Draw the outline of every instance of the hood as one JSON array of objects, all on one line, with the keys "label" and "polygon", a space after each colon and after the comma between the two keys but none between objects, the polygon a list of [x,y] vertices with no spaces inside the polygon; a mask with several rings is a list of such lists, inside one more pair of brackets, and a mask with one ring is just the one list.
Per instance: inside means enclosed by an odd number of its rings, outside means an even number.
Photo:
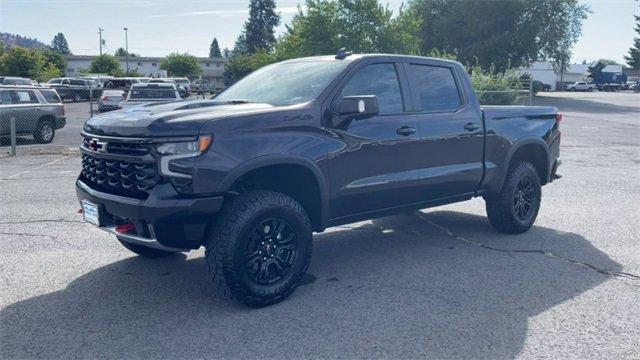
[{"label": "hood", "polygon": [[208,100],[196,100],[194,101],[181,101],[145,104],[141,104],[127,109],[98,115],[91,118],[85,123],[83,130],[88,133],[96,135],[128,137],[163,137],[196,136],[202,125],[209,121],[227,117],[266,111],[276,108],[272,105],[260,103],[229,104]]}]

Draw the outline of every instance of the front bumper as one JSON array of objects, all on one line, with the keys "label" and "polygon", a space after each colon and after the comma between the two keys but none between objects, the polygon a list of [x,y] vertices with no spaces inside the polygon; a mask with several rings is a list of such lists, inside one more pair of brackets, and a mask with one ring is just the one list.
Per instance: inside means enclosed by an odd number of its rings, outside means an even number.
[{"label": "front bumper", "polygon": [[[217,196],[185,198],[177,195],[170,184],[161,184],[145,199],[130,198],[99,191],[92,189],[80,179],[76,181],[76,192],[79,201],[85,200],[95,204],[99,207],[101,229],[116,234],[125,242],[128,235],[135,235],[131,242],[140,245],[159,248],[154,245],[146,245],[140,241],[146,240],[150,244],[155,240],[160,245],[167,248],[182,249],[198,249],[206,239],[208,228],[216,213],[220,211],[224,200],[224,196]],[[114,227],[128,223],[134,224],[135,228],[131,232],[123,233],[117,233]]]}]

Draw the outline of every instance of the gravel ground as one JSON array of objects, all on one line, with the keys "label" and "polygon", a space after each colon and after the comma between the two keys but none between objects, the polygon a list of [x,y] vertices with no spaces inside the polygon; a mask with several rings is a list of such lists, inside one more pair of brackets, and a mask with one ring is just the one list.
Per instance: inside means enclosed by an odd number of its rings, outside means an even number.
[{"label": "gravel ground", "polygon": [[536,103],[557,105],[564,114],[561,179],[543,188],[543,204],[535,227],[526,234],[515,236],[495,233],[486,219],[482,199],[330,229],[314,236],[314,254],[306,282],[287,301],[265,309],[247,309],[217,293],[207,276],[202,250],[158,260],[140,259],[120,246],[114,238],[80,221],[73,183],[81,162],[73,155],[24,155],[0,160],[0,358],[394,358],[481,359],[539,358],[582,359],[640,359],[640,157],[640,93],[588,93],[550,93],[537,98]]}]

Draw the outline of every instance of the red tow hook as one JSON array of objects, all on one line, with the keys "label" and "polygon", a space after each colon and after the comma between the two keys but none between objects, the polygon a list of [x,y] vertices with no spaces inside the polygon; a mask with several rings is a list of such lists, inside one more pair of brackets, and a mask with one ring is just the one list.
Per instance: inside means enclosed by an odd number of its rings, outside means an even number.
[{"label": "red tow hook", "polygon": [[131,223],[127,223],[127,224],[118,225],[115,230],[120,233],[125,233],[130,231],[134,229],[135,227],[135,225]]}]

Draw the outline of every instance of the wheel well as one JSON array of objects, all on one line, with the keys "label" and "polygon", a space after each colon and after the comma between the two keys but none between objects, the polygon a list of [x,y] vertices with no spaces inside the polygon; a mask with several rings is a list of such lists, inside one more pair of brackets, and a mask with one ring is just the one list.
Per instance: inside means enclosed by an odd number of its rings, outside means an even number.
[{"label": "wheel well", "polygon": [[39,123],[45,122],[51,122],[54,126],[55,128],[55,118],[51,115],[43,115],[43,116],[39,118]]},{"label": "wheel well", "polygon": [[542,146],[538,144],[526,144],[516,150],[511,159],[511,162],[516,161],[522,161],[531,163],[535,168],[541,183],[543,185],[547,183],[548,179],[548,171],[549,173],[547,154]]},{"label": "wheel well", "polygon": [[305,210],[308,216],[314,230],[318,231],[322,230],[321,203],[321,195],[319,186],[316,178],[313,172],[307,168],[301,165],[289,164],[281,164],[277,165],[271,165],[252,170],[246,173],[236,180],[229,191],[240,193],[252,190],[269,190],[279,192],[287,195],[298,201]]}]

